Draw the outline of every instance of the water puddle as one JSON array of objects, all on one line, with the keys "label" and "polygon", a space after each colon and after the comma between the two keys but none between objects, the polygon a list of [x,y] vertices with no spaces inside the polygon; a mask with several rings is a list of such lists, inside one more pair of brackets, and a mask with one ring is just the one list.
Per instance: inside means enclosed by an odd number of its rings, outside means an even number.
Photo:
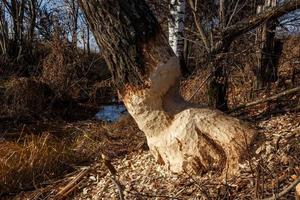
[{"label": "water puddle", "polygon": [[127,114],[128,114],[126,107],[123,105],[119,105],[116,104],[112,105],[107,105],[101,106],[99,111],[95,116],[97,120],[99,120],[107,122],[113,122],[117,121],[123,116]]}]

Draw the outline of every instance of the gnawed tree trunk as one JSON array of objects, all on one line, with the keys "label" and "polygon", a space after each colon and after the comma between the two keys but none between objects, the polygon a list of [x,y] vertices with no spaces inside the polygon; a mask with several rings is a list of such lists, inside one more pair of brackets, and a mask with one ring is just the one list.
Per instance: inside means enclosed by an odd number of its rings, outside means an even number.
[{"label": "gnawed tree trunk", "polygon": [[112,73],[114,81],[120,93],[129,112],[133,117],[142,131],[146,134],[148,144],[151,151],[158,163],[166,165],[174,172],[192,171],[198,173],[214,169],[223,169],[223,175],[234,175],[237,171],[239,162],[254,139],[255,131],[246,124],[219,111],[192,105],[184,101],[179,94],[179,79],[181,75],[179,60],[168,43],[168,39],[163,34],[157,21],[143,0],[97,0],[89,1],[81,0],[80,5],[83,10],[106,61]]}]

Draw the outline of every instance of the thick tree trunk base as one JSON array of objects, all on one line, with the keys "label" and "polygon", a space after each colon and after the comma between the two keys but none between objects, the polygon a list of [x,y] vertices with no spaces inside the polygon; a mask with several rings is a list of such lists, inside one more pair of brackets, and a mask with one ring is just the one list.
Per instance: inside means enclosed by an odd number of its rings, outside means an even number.
[{"label": "thick tree trunk base", "polygon": [[145,134],[151,151],[158,162],[165,165],[174,172],[181,173],[185,171],[192,172],[199,174],[211,170],[222,170],[223,174],[229,176],[236,174],[239,161],[243,158],[254,138],[256,132],[247,125],[216,110],[198,107],[185,102],[179,94],[179,80],[181,76],[179,60],[170,47],[157,21],[144,1],[138,0],[108,0],[86,1],[80,0],[80,4],[83,9],[93,31],[98,44],[102,47],[102,53],[113,75],[113,79],[120,93],[129,112],[133,116],[139,127]]},{"label": "thick tree trunk base", "polygon": [[177,79],[180,74],[179,64],[177,58],[171,58],[169,61],[158,65],[150,77],[149,83],[149,88],[136,90],[128,88],[124,98],[124,102],[129,112],[133,116],[139,127],[146,135],[149,147],[157,162],[166,166],[172,171],[177,173],[188,172],[199,174],[212,170],[221,170],[223,175],[229,177],[237,173],[240,160],[245,157],[249,150],[249,146],[253,141],[256,134],[256,131],[246,124],[217,110],[206,108],[200,108],[183,101],[178,94]]},{"label": "thick tree trunk base", "polygon": [[249,145],[253,140],[255,136],[255,131],[245,124],[216,110],[193,108],[189,108],[177,114],[172,121],[170,126],[157,136],[147,138],[149,147],[156,159],[159,163],[167,165],[170,170],[179,173],[185,171],[200,174],[212,170],[222,170],[222,176],[229,177],[238,173],[238,164],[242,158],[246,156]]}]

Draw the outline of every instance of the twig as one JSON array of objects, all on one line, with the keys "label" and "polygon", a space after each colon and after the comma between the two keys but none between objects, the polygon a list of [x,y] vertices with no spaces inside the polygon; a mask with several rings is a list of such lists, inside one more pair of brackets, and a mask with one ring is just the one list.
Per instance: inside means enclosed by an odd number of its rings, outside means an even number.
[{"label": "twig", "polygon": [[116,186],[118,190],[119,198],[119,200],[124,200],[123,187],[120,183],[113,174],[111,177],[109,177]]},{"label": "twig", "polygon": [[228,112],[231,113],[241,109],[252,106],[262,103],[277,99],[280,97],[295,93],[299,91],[300,91],[300,86],[297,87],[292,89],[286,90],[284,91],[267,98],[266,99],[262,99],[248,103],[245,104],[237,107],[233,109],[230,111]]},{"label": "twig", "polygon": [[211,76],[212,74],[211,72],[200,85],[197,89],[188,99],[190,101],[198,92],[207,81]]},{"label": "twig", "polygon": [[116,176],[117,172],[115,168],[111,163],[111,159],[110,161],[109,157],[102,153],[101,156],[103,160],[103,162],[106,167],[110,173],[111,175],[111,177],[109,177],[116,186],[118,191],[119,196],[119,200],[124,200],[124,196],[123,187],[117,179]]},{"label": "twig", "polygon": [[192,182],[188,182],[190,183],[184,184],[186,185],[175,194],[174,198],[176,198],[184,191],[190,186],[194,183]]},{"label": "twig", "polygon": [[285,195],[286,194],[295,187],[296,187],[297,184],[300,183],[300,177],[299,177],[287,187],[281,192],[279,194],[275,194],[271,197],[263,199],[264,200],[275,200]]},{"label": "twig", "polygon": [[189,177],[191,180],[192,178],[192,180],[195,184],[197,188],[198,186],[198,188],[203,196],[208,200],[211,200],[211,198],[205,189],[203,189],[203,187],[192,177],[189,173],[185,172]]},{"label": "twig", "polygon": [[77,176],[62,189],[57,193],[56,197],[59,198],[63,198],[67,196],[70,192],[74,191],[74,190],[84,176],[88,173],[90,168],[86,168],[88,169],[83,169]]}]

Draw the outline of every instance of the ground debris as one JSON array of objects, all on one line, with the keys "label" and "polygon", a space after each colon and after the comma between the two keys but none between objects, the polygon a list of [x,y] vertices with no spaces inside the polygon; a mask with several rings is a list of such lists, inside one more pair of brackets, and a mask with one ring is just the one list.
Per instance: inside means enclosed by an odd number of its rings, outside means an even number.
[{"label": "ground debris", "polygon": [[[156,163],[150,152],[145,148],[141,148],[145,141],[139,136],[140,132],[136,137],[132,137],[138,130],[133,123],[130,127],[123,124],[129,124],[130,118],[122,124],[109,124],[101,125],[103,131],[100,135],[105,136],[104,139],[113,143],[104,143],[101,145],[108,144],[107,150],[110,161],[109,161],[116,170],[115,178],[118,182],[119,186],[116,185],[111,174],[101,159],[95,160],[89,167],[89,173],[81,177],[72,193],[68,194],[67,199],[83,200],[118,199],[120,190],[126,199],[239,199],[262,199],[270,197],[281,192],[300,176],[300,115],[297,113],[287,113],[287,114],[276,116],[263,120],[257,122],[260,136],[257,142],[260,146],[254,153],[253,157],[246,160],[240,164],[240,175],[230,180],[222,179],[221,181],[217,173],[211,172],[201,176],[197,176],[186,174],[174,174],[164,167]],[[30,192],[30,196],[39,194],[44,199],[53,199],[58,192],[80,173],[80,169],[72,175],[68,175],[57,184],[51,184],[46,187],[36,191]],[[96,130],[93,123],[88,124],[86,123],[81,126],[77,126],[79,130]],[[279,199],[294,199],[295,195],[293,190],[291,190]],[[130,142],[124,138],[128,136],[133,139]],[[132,149],[125,152],[127,147]],[[130,145],[125,146],[128,141]],[[97,142],[99,138],[94,138]],[[98,141],[104,141],[103,138]]]},{"label": "ground debris", "polygon": [[[126,188],[124,189],[125,199],[225,199],[251,199],[256,198],[260,199],[272,196],[279,193],[300,175],[300,147],[299,114],[286,114],[266,120],[258,122],[257,125],[260,129],[260,134],[264,134],[265,137],[262,142],[262,147],[253,158],[247,160],[240,165],[240,176],[231,180],[219,180],[217,176],[212,173],[201,177],[184,174],[172,174],[163,166],[156,164],[149,151],[140,151],[134,152],[120,159],[113,160],[113,164],[117,170],[120,183]],[[88,193],[82,191],[75,195],[73,199],[118,199],[118,194],[107,172],[107,174],[96,182],[90,179],[87,184]],[[294,199],[293,190],[280,199]]]}]

